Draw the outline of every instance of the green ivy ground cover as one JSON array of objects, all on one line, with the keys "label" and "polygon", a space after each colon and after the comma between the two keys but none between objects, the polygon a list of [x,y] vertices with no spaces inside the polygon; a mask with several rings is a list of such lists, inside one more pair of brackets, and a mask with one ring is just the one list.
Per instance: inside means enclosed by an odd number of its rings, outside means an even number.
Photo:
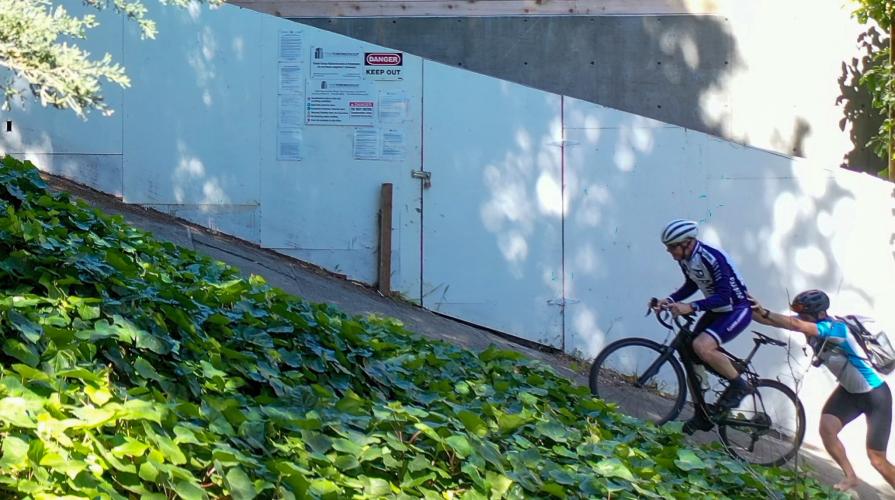
[{"label": "green ivy ground cover", "polygon": [[719,451],[687,448],[680,433],[647,425],[622,415],[538,363],[512,352],[490,349],[478,354],[412,335],[393,320],[350,318],[329,306],[313,305],[266,285],[261,278],[241,279],[234,269],[148,235],[59,194],[48,192],[33,166],[7,157],[0,168],[0,437],[0,496],[20,498],[236,498],[621,498],[709,498],[830,497],[833,492],[782,469],[748,469]]}]

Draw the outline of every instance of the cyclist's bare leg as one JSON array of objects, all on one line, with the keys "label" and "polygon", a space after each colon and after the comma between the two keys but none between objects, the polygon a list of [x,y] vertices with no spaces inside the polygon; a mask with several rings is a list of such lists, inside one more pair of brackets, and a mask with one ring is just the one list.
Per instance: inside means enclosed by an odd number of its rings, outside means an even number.
[{"label": "cyclist's bare leg", "polygon": [[873,466],[884,478],[891,486],[895,487],[895,466],[887,459],[885,451],[875,450],[868,448],[867,451],[870,461]]},{"label": "cyclist's bare leg", "polygon": [[845,491],[854,488],[859,484],[859,480],[848,458],[844,446],[837,436],[843,427],[838,417],[828,414],[822,414],[820,424],[819,430],[825,449],[841,468],[846,477],[833,487],[838,490]]},{"label": "cyclist's bare leg", "polygon": [[692,342],[693,349],[699,358],[709,365],[720,374],[729,380],[733,380],[738,377],[738,373],[731,363],[730,359],[719,351],[719,345],[713,336],[704,332],[698,335]]}]

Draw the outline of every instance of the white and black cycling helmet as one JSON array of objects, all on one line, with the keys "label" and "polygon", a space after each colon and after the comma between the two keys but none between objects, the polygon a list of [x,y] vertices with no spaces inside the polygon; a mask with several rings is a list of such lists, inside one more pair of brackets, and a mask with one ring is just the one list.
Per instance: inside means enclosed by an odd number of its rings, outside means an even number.
[{"label": "white and black cycling helmet", "polygon": [[671,245],[679,243],[689,238],[696,238],[698,231],[698,224],[694,221],[683,219],[676,219],[667,224],[661,234],[661,240],[664,245]]}]

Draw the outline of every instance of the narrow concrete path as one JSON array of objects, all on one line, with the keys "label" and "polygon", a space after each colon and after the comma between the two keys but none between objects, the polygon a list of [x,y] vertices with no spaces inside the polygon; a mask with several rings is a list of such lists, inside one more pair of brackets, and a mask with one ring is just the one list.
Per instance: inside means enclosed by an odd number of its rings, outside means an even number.
[{"label": "narrow concrete path", "polygon": [[[374,314],[393,317],[402,321],[406,328],[428,338],[446,341],[479,352],[491,345],[521,352],[550,366],[559,374],[580,385],[586,385],[588,365],[552,350],[542,350],[526,346],[488,330],[479,328],[441,316],[404,301],[383,296],[371,287],[350,281],[316,267],[238,239],[141,206],[125,204],[117,198],[91,189],[63,178],[41,173],[53,190],[66,192],[111,215],[121,215],[130,224],[151,233],[160,240],[168,241],[230,264],[238,269],[246,276],[253,274],[263,276],[271,285],[315,303],[331,303],[350,315]],[[834,485],[841,477],[841,472],[823,451],[804,445],[801,454],[803,462],[809,464],[818,479]],[[895,493],[863,482],[856,492],[857,497],[863,500],[895,499]],[[718,439],[715,432],[695,434],[694,442],[707,443]]]}]

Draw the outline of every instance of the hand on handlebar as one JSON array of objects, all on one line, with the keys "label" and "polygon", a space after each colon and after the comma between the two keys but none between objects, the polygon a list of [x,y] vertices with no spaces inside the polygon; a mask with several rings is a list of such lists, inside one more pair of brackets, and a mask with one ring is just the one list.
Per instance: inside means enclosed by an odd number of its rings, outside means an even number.
[{"label": "hand on handlebar", "polygon": [[689,304],[680,302],[675,302],[677,303],[672,303],[667,306],[668,310],[670,310],[674,317],[692,314],[694,311],[693,307]]},{"label": "hand on handlebar", "polygon": [[647,315],[651,312],[655,312],[663,310],[667,310],[669,305],[673,302],[668,299],[669,298],[659,299],[654,297],[649,300]]}]

